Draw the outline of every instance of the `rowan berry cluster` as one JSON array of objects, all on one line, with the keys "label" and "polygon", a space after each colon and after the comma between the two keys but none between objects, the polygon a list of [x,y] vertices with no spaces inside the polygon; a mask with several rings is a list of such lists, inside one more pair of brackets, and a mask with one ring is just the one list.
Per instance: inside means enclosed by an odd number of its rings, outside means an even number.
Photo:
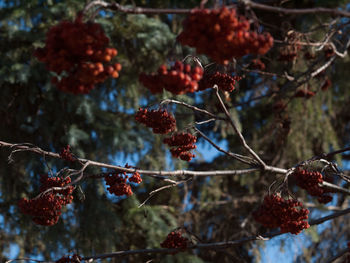
[{"label": "rowan berry cluster", "polygon": [[185,161],[189,161],[196,156],[189,151],[193,150],[197,146],[193,144],[197,141],[197,137],[189,133],[176,133],[170,137],[164,139],[163,142],[164,143],[171,147],[175,147],[170,149],[170,153],[171,152],[173,157],[179,158]]},{"label": "rowan berry cluster", "polygon": [[332,84],[331,80],[327,77],[326,78],[324,82],[321,87],[321,90],[324,91],[328,90],[331,86]]},{"label": "rowan berry cluster", "polygon": [[320,203],[327,203],[333,200],[332,196],[327,195],[325,194],[331,192],[326,189],[319,186],[319,184],[323,182],[323,176],[320,172],[314,171],[310,171],[302,169],[297,168],[295,172],[293,173],[293,177],[294,177],[298,186],[304,189],[312,196],[317,196]]},{"label": "rowan berry cluster", "polygon": [[63,148],[60,153],[60,157],[65,160],[68,161],[73,162],[77,159],[74,157],[73,156],[71,150],[70,145],[67,145],[66,148]]},{"label": "rowan berry cluster", "polygon": [[280,50],[280,55],[278,59],[278,60],[283,61],[294,61],[297,57],[299,48],[295,48],[295,47],[288,48],[290,46],[286,46],[288,47]]},{"label": "rowan berry cluster", "polygon": [[139,173],[137,172],[133,173],[133,175],[129,178],[129,182],[137,183],[138,184],[142,182],[142,179]]},{"label": "rowan berry cluster", "polygon": [[306,53],[305,51],[304,58],[307,60],[312,60],[316,58],[316,57],[315,53],[313,53],[309,51],[307,51]]},{"label": "rowan berry cluster", "polygon": [[301,41],[302,36],[301,34],[294,31],[289,31],[286,35],[284,39],[285,43],[289,43],[279,48],[280,53],[279,60],[282,61],[295,61],[298,55],[300,50],[302,47],[299,43],[300,39]]},{"label": "rowan berry cluster", "polygon": [[287,108],[287,104],[283,101],[282,100],[278,100],[273,104],[272,108],[273,107],[274,112],[278,113],[282,112]]},{"label": "rowan berry cluster", "polygon": [[308,89],[299,89],[299,91],[298,89],[294,95],[294,97],[303,98],[309,99],[316,95],[316,93],[312,91],[311,91]]},{"label": "rowan berry cluster", "polygon": [[176,121],[172,114],[165,110],[160,109],[156,110],[151,110],[139,108],[139,109],[135,116],[135,120],[153,129],[153,133],[158,134],[166,134],[175,130],[176,126]]},{"label": "rowan berry cluster", "polygon": [[93,89],[96,84],[104,82],[109,77],[117,78],[122,66],[118,63],[113,64],[109,63],[117,54],[117,50],[113,48],[108,48],[109,40],[102,28],[99,24],[91,22],[86,23],[82,22],[82,13],[73,22],[67,21],[63,21],[51,28],[47,34],[46,44],[44,48],[40,48],[36,50],[35,55],[38,59],[46,64],[47,69],[60,75],[52,78],[52,83],[56,84],[59,89],[63,91],[75,94],[84,94]]},{"label": "rowan berry cluster", "polygon": [[261,70],[261,71],[265,70],[266,66],[260,59],[253,59],[251,62],[250,68],[251,67],[252,69]]},{"label": "rowan berry cluster", "polygon": [[197,66],[192,68],[190,64],[184,64],[180,61],[176,61],[174,65],[171,68],[167,69],[166,65],[159,66],[157,73],[153,73],[149,75],[141,73],[139,77],[139,81],[154,94],[163,92],[163,88],[167,90],[176,95],[180,94],[184,94],[190,92],[192,93],[198,90],[198,81],[202,78],[203,74],[203,69]]},{"label": "rowan berry cluster", "polygon": [[261,224],[268,228],[275,228],[280,227],[282,233],[286,233],[299,234],[303,229],[307,229],[309,225],[306,220],[308,219],[308,215],[309,211],[303,208],[302,203],[295,200],[287,200],[275,194],[265,196],[263,203],[259,209],[253,213],[254,219]]},{"label": "rowan berry cluster", "polygon": [[237,76],[231,76],[227,74],[218,72],[213,73],[215,74],[209,74],[205,75],[199,83],[199,90],[203,90],[211,88],[216,84],[218,88],[224,91],[232,92],[235,88],[236,81],[242,80],[241,79],[241,77]]},{"label": "rowan berry cluster", "polygon": [[76,254],[71,255],[73,256],[64,256],[58,260],[54,262],[57,263],[80,263],[82,259],[82,257]]},{"label": "rowan berry cluster", "polygon": [[22,213],[32,216],[32,220],[37,224],[42,225],[49,226],[53,225],[57,223],[61,212],[62,207],[72,202],[73,198],[72,193],[75,187],[67,185],[72,181],[69,177],[62,179],[58,177],[48,177],[48,175],[41,175],[40,181],[41,183],[40,191],[41,193],[49,189],[55,187],[59,187],[63,189],[59,190],[53,190],[47,193],[43,194],[36,198],[30,200],[23,198],[19,201],[18,205]]},{"label": "rowan berry cluster", "polygon": [[126,172],[121,172],[123,173],[113,173],[105,174],[104,177],[105,181],[108,186],[107,189],[110,193],[115,195],[117,196],[121,196],[125,195],[130,196],[133,194],[131,187],[128,183],[132,182],[138,184],[142,182],[141,176],[138,172],[134,172],[132,176],[130,177],[129,178]]},{"label": "rowan berry cluster", "polygon": [[224,7],[220,9],[211,10],[205,9],[194,9],[188,17],[183,21],[183,32],[176,38],[181,44],[195,47],[198,53],[206,54],[218,63],[227,64],[230,59],[240,57],[249,54],[264,54],[273,46],[273,38],[269,33],[259,34],[251,30],[249,21],[244,17],[238,15],[236,10]]},{"label": "rowan berry cluster", "polygon": [[177,248],[186,249],[188,245],[189,241],[188,239],[182,236],[181,231],[173,231],[167,235],[167,238],[160,244],[162,248]]},{"label": "rowan berry cluster", "polygon": [[330,45],[326,45],[328,46],[325,46],[324,51],[323,49],[325,58],[327,58],[327,59],[331,57],[335,54],[334,50]]}]

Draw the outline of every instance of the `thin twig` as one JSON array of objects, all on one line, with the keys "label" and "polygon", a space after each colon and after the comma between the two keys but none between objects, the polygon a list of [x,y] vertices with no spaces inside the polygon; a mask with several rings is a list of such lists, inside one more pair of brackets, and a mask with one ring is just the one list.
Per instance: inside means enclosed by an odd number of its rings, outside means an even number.
[{"label": "thin twig", "polygon": [[10,260],[9,260],[4,263],[9,263],[17,261],[28,261],[26,262],[30,261],[44,263],[55,263],[55,261],[48,261],[40,260],[29,258],[18,258]]},{"label": "thin twig", "polygon": [[334,15],[345,17],[350,17],[350,12],[344,11],[345,10],[327,8],[319,7],[314,8],[296,9],[291,9],[273,6],[271,6],[254,2],[250,0],[240,0],[240,2],[241,2],[248,7],[276,13],[283,14],[305,15],[306,14],[321,14],[321,13],[325,14]]},{"label": "thin twig", "polygon": [[[349,252],[349,249],[344,249],[342,250],[336,255],[332,257],[325,262],[330,263],[331,263],[333,262],[344,255]],[[343,261],[346,262],[348,261]]]},{"label": "thin twig", "polygon": [[123,6],[117,3],[111,3],[99,0],[97,0],[90,2],[84,9],[84,13],[91,9],[95,7],[100,8],[107,9],[124,13],[133,14],[188,14],[193,10],[191,9],[183,9],[161,8],[151,8],[133,7],[129,7]]},{"label": "thin twig", "polygon": [[160,105],[164,104],[168,104],[171,103],[181,105],[200,113],[205,114],[212,118],[222,120],[226,120],[226,118],[219,117],[214,114],[209,112],[209,111],[202,109],[199,108],[188,104],[184,102],[179,101],[171,99],[164,99],[160,104]]},{"label": "thin twig", "polygon": [[216,91],[216,95],[224,112],[227,117],[229,122],[238,136],[243,146],[253,157],[262,167],[264,170],[266,166],[267,166],[263,160],[254,152],[246,142],[242,134],[237,127],[237,126],[232,118],[229,113],[219,94],[219,90],[217,85],[213,85],[215,86],[213,87]]},{"label": "thin twig", "polygon": [[245,156],[237,154],[227,151],[223,149],[219,146],[213,142],[213,141],[197,128],[195,127],[193,128],[206,140],[214,147],[219,151],[233,158],[234,159],[246,164],[251,165],[256,165],[256,162],[252,158]]},{"label": "thin twig", "polygon": [[152,197],[157,193],[163,190],[174,187],[178,185],[186,182],[192,179],[193,178],[189,178],[189,179],[181,181],[176,182],[169,185],[166,185],[156,189],[150,192],[148,197],[137,207],[140,208]]},{"label": "thin twig", "polygon": [[349,151],[350,151],[350,147],[346,147],[344,148],[330,152],[326,154],[322,154],[321,157],[322,158],[326,159],[330,159],[334,157],[334,155],[342,153]]}]

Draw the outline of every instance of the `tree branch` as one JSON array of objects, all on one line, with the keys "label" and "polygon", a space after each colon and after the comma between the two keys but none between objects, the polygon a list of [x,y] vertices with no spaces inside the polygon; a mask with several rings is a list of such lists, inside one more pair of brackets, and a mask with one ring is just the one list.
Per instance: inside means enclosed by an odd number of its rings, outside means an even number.
[{"label": "tree branch", "polygon": [[82,13],[86,13],[89,9],[91,9],[94,7],[107,9],[124,13],[133,14],[188,14],[193,10],[191,9],[184,9],[162,8],[151,8],[133,7],[129,7],[123,6],[117,3],[110,3],[103,1],[99,0],[95,0],[86,5]]},{"label": "tree branch", "polygon": [[[279,231],[275,231],[262,235],[249,236],[237,240],[209,243],[201,243],[194,245],[190,246],[185,249],[167,249],[163,248],[145,249],[129,250],[103,254],[92,256],[82,257],[82,260],[88,261],[98,259],[113,258],[130,255],[137,254],[161,254],[174,253],[186,250],[201,249],[211,249],[215,250],[220,249],[232,247],[238,245],[252,241],[261,240],[268,240],[271,238],[285,234]],[[327,221],[350,213],[350,208],[343,210],[321,218],[320,219],[312,220],[309,223],[311,226],[321,224]]]},{"label": "tree branch", "polygon": [[[135,14],[189,14],[194,9],[163,8],[151,8],[133,7],[129,7],[123,6],[117,3],[110,3],[100,0],[95,0],[86,5],[83,11],[83,13],[94,7],[107,9],[124,13]],[[301,15],[308,14],[324,14],[335,15],[345,17],[350,17],[350,12],[345,11],[343,10],[327,8],[319,7],[314,8],[296,9],[291,9],[272,6],[262,4],[250,1],[251,0],[239,0],[246,6],[252,8],[276,13]]]},{"label": "tree branch", "polygon": [[285,8],[266,5],[251,1],[252,0],[240,0],[243,4],[254,9],[257,9],[276,13],[283,14],[305,15],[306,14],[326,14],[339,16],[346,17],[350,17],[350,12],[345,11],[343,10],[327,8],[319,7],[314,8],[296,9],[291,9]]},{"label": "tree branch", "polygon": [[205,114],[212,118],[222,120],[228,120],[225,118],[219,117],[212,113],[206,110],[202,109],[199,108],[188,104],[184,102],[178,101],[171,99],[164,99],[160,104],[160,105],[165,104],[171,103],[181,105],[200,113]]},{"label": "tree branch", "polygon": [[214,147],[219,151],[222,152],[232,158],[246,164],[251,165],[256,165],[255,161],[251,158],[246,156],[241,155],[230,152],[223,149],[216,144],[208,137],[197,128],[195,127],[193,128],[206,140]]},{"label": "tree branch", "polygon": [[[113,169],[122,172],[133,173],[136,171],[143,175],[150,176],[155,176],[153,175],[162,176],[169,176],[178,177],[191,176],[195,177],[214,176],[228,176],[244,174],[251,173],[260,169],[254,168],[238,170],[226,170],[204,171],[200,171],[178,170],[171,171],[159,170],[146,170],[131,168],[127,168],[120,166],[103,163],[85,159],[81,158],[77,158],[77,160],[84,164],[89,162],[89,166],[103,167],[104,168]],[[33,152],[37,154],[49,156],[54,158],[61,159],[60,155],[56,153],[45,151],[38,147],[29,146],[22,144],[13,144],[1,141],[0,142],[0,147],[6,147],[11,148],[17,150]],[[275,167],[277,173],[284,173],[284,169],[279,168]]]},{"label": "tree branch", "polygon": [[232,118],[229,113],[219,94],[219,90],[217,85],[213,85],[215,86],[213,87],[216,91],[216,95],[224,112],[227,117],[229,122],[239,137],[240,140],[243,146],[253,157],[262,167],[265,171],[266,166],[267,166],[263,160],[254,152],[246,142],[242,134],[237,127],[237,126]]}]

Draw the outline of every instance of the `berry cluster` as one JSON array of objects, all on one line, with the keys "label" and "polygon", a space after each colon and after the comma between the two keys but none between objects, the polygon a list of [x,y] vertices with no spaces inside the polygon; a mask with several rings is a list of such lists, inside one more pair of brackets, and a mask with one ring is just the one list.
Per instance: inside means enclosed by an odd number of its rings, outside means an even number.
[{"label": "berry cluster", "polygon": [[52,81],[60,90],[76,94],[84,94],[89,92],[96,84],[104,82],[109,77],[117,78],[122,66],[118,63],[112,64],[108,63],[117,55],[117,50],[113,48],[108,48],[109,40],[102,28],[99,24],[91,22],[85,23],[82,22],[82,16],[80,13],[74,22],[67,21],[63,21],[51,28],[47,35],[46,44],[44,48],[40,48],[36,50],[35,55],[38,59],[46,64],[47,69],[58,74],[60,77],[53,77]]},{"label": "berry cluster", "polygon": [[334,50],[330,45],[326,45],[328,46],[325,46],[324,50],[322,51],[324,51],[324,55],[326,59],[330,58],[331,57],[335,54]]},{"label": "berry cluster", "polygon": [[189,241],[188,239],[182,236],[181,231],[173,231],[167,235],[167,238],[160,244],[162,248],[177,248],[186,249],[188,245]]},{"label": "berry cluster", "polygon": [[169,69],[164,65],[160,66],[157,73],[154,73],[150,75],[144,74],[146,73],[141,73],[139,77],[139,81],[154,94],[163,92],[163,88],[167,90],[176,95],[191,92],[191,93],[195,92],[198,88],[198,81],[202,78],[203,74],[203,69],[197,66],[192,68],[189,64],[184,64],[180,61],[176,61],[174,65]]},{"label": "berry cluster", "polygon": [[121,196],[125,195],[130,196],[133,194],[131,187],[128,183],[128,181],[131,182],[136,183],[138,184],[142,182],[141,176],[138,172],[134,172],[132,176],[128,178],[128,176],[125,171],[124,173],[115,173],[105,174],[104,177],[105,181],[108,186],[107,190],[112,194],[116,195],[117,196]]},{"label": "berry cluster", "polygon": [[282,100],[278,100],[273,104],[272,108],[273,107],[274,112],[278,113],[282,112],[287,108],[287,104],[283,101]]},{"label": "berry cluster", "polygon": [[269,33],[259,34],[250,30],[250,22],[244,17],[239,17],[235,9],[224,8],[214,10],[202,9],[194,9],[188,17],[183,21],[183,32],[176,38],[181,44],[195,47],[198,53],[202,53],[207,55],[217,62],[223,64],[227,64],[230,59],[241,57],[248,54],[264,54],[273,46],[273,38]]},{"label": "berry cluster", "polygon": [[165,110],[160,109],[156,110],[151,110],[139,108],[139,109],[135,116],[135,120],[153,129],[153,133],[158,134],[166,134],[175,130],[176,126],[176,121],[172,114],[168,112]]},{"label": "berry cluster", "polygon": [[168,146],[173,147],[175,148],[170,149],[170,153],[171,152],[173,157],[179,158],[185,161],[189,161],[196,156],[189,151],[193,150],[197,146],[193,144],[197,141],[197,137],[189,133],[176,133],[170,137],[164,139],[162,143],[168,144]]},{"label": "berry cluster", "polygon": [[253,213],[254,219],[263,225],[268,228],[275,228],[280,227],[282,233],[286,233],[299,234],[303,229],[307,229],[310,225],[304,220],[308,219],[308,215],[309,211],[303,208],[302,203],[295,200],[286,200],[281,197],[274,194],[265,196],[263,203],[259,209]]},{"label": "berry cluster", "polygon": [[74,157],[73,156],[71,150],[70,145],[67,145],[66,148],[63,148],[60,153],[60,157],[65,160],[68,161],[73,162],[77,159]]},{"label": "berry cluster", "polygon": [[300,89],[295,92],[294,97],[303,98],[309,99],[316,95],[316,93],[312,91],[311,91],[308,89]]},{"label": "berry cluster", "polygon": [[236,81],[242,80],[241,79],[241,77],[237,76],[230,76],[230,75],[218,72],[213,73],[215,74],[208,74],[204,75],[203,79],[199,82],[199,90],[203,90],[211,88],[216,84],[218,88],[224,91],[232,92],[235,88]]},{"label": "berry cluster", "polygon": [[321,90],[324,91],[328,90],[331,86],[332,84],[331,80],[327,77],[326,78],[324,82],[321,87]]},{"label": "berry cluster", "polygon": [[76,254],[71,255],[73,256],[64,256],[59,259],[60,260],[55,261],[55,263],[80,263],[82,259],[82,257]]},{"label": "berry cluster", "polygon": [[304,58],[307,60],[312,60],[316,58],[316,54],[309,51],[308,51],[304,53]]},{"label": "berry cluster", "polygon": [[296,60],[298,53],[298,51],[300,48],[292,46],[287,46],[285,47],[280,49],[280,54],[278,60],[281,61],[292,61]]},{"label": "berry cluster", "polygon": [[266,66],[260,59],[253,59],[251,62],[250,68],[251,67],[252,69],[261,70],[261,71],[265,70]]},{"label": "berry cluster", "polygon": [[301,39],[302,35],[294,31],[289,31],[286,36],[284,40],[287,45],[283,46],[279,48],[280,53],[279,60],[282,61],[295,61],[302,46],[298,43]]},{"label": "berry cluster", "polygon": [[71,186],[66,186],[72,181],[69,177],[62,179],[58,177],[48,177],[48,175],[41,175],[40,181],[41,183],[40,192],[44,192],[48,189],[55,187],[60,187],[64,189],[60,190],[53,190],[36,198],[30,200],[23,198],[19,201],[18,205],[22,213],[32,216],[32,220],[37,224],[42,225],[49,226],[53,225],[57,223],[61,212],[62,207],[72,202],[73,198],[72,193],[75,187]]},{"label": "berry cluster", "polygon": [[309,171],[301,169],[296,169],[296,171],[292,174],[295,179],[298,186],[304,189],[312,196],[317,196],[320,203],[324,203],[324,204],[329,202],[332,201],[332,196],[327,195],[325,194],[331,192],[326,189],[319,186],[319,184],[323,182],[323,176],[320,172],[314,171]]},{"label": "berry cluster", "polygon": [[133,173],[133,175],[129,178],[129,182],[132,182],[138,184],[142,182],[142,180],[140,174],[137,172]]}]

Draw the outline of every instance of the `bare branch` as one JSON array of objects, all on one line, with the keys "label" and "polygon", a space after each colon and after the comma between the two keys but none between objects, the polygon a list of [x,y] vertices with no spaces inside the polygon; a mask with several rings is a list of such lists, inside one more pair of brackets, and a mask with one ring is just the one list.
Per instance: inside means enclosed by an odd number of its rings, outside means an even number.
[{"label": "bare branch", "polygon": [[28,261],[26,262],[30,261],[44,263],[55,263],[55,261],[46,261],[40,260],[29,258],[16,258],[18,259],[14,259],[6,261],[5,263],[9,263],[17,261]]},{"label": "bare branch", "polygon": [[181,105],[186,107],[192,110],[200,113],[205,114],[212,118],[222,120],[226,120],[226,118],[219,117],[214,114],[209,112],[209,111],[202,109],[199,108],[188,104],[184,102],[178,101],[171,99],[164,99],[160,104],[160,105],[165,104],[171,103]]},{"label": "bare branch", "polygon": [[[214,249],[212,250],[227,248],[231,247],[252,241],[261,240],[268,240],[271,238],[285,234],[279,231],[275,231],[262,235],[257,235],[245,237],[237,240],[220,242],[210,243],[202,243],[190,246],[185,250],[200,249]],[[183,249],[168,249],[157,248],[153,249],[141,249],[135,250],[119,251],[111,253],[92,256],[84,257],[81,260],[101,259],[117,257],[135,254],[141,254],[172,253],[176,252],[183,251]],[[311,220],[309,223],[311,226],[320,224],[332,219],[342,216],[346,214],[350,213],[350,208],[343,210],[321,218],[316,220]]]},{"label": "bare branch", "polygon": [[350,190],[346,189],[336,185],[330,183],[325,181],[323,181],[322,184],[319,185],[322,187],[326,187],[324,188],[330,189],[334,191],[340,192],[346,194],[350,195]]},{"label": "bare branch", "polygon": [[217,85],[213,85],[215,86],[213,87],[216,91],[216,95],[220,103],[223,110],[235,132],[236,132],[243,146],[253,157],[263,168],[264,170],[266,166],[266,165],[262,159],[252,150],[246,142],[243,136],[237,127],[237,126],[232,118],[229,113],[221,98],[219,94],[219,90]]},{"label": "bare branch", "polygon": [[86,5],[82,13],[86,13],[89,9],[96,8],[100,8],[107,9],[124,13],[135,14],[188,14],[190,13],[192,9],[182,9],[160,8],[152,8],[130,7],[126,7],[114,2],[115,3],[110,3],[103,1],[99,0],[95,0]]},{"label": "bare branch", "polygon": [[195,127],[194,129],[206,140],[214,147],[219,151],[233,158],[234,159],[246,164],[251,165],[256,165],[255,161],[253,159],[246,156],[241,155],[230,152],[223,149],[216,144],[209,138],[197,128]]},{"label": "bare branch", "polygon": [[[191,13],[192,9],[163,8],[154,8],[130,7],[123,6],[117,3],[110,3],[100,0],[95,0],[86,5],[83,11],[84,13],[93,8],[101,8],[124,13],[135,14],[187,14]],[[296,15],[313,14],[326,14],[339,16],[346,17],[350,17],[350,12],[338,9],[325,8],[321,7],[300,9],[291,9],[272,6],[262,4],[254,2],[250,0],[239,0],[248,7],[267,11],[282,14],[292,14]],[[231,5],[227,7],[232,7]]]},{"label": "bare branch", "polygon": [[350,147],[346,147],[344,148],[330,152],[326,154],[322,154],[321,157],[322,158],[326,159],[330,159],[334,157],[334,155],[343,153],[349,151],[350,151]]},{"label": "bare branch", "polygon": [[150,192],[148,197],[146,198],[144,202],[143,202],[137,207],[139,208],[143,206],[147,201],[157,193],[165,189],[171,188],[183,183],[187,182],[188,181],[193,179],[191,178],[189,178],[189,179],[181,181],[176,182],[169,185],[166,185],[154,190]]},{"label": "bare branch", "polygon": [[252,0],[240,0],[243,4],[254,9],[258,9],[271,12],[282,14],[292,14],[296,15],[313,14],[322,14],[320,13],[339,16],[346,17],[350,17],[350,12],[344,11],[345,10],[327,8],[319,7],[314,8],[296,9],[291,9],[285,8],[266,5],[251,1]]},{"label": "bare branch", "polygon": [[349,249],[345,249],[341,250],[338,254],[331,258],[326,261],[327,263],[331,263],[336,261],[338,259],[344,255],[349,252]]},{"label": "bare branch", "polygon": [[[103,163],[85,159],[81,158],[76,159],[82,163],[90,162],[89,163],[90,166],[101,167],[116,170],[122,172],[133,173],[137,171],[141,174],[148,176],[153,176],[155,175],[163,177],[166,176],[180,177],[189,176],[199,177],[212,176],[228,176],[244,174],[253,172],[259,170],[254,168],[249,169],[235,170],[226,170],[204,171],[200,171],[178,170],[173,171],[157,170],[146,170],[131,168],[127,168],[120,166]],[[33,152],[40,155],[44,153],[48,156],[59,159],[61,159],[60,155],[56,153],[45,151],[38,147],[33,148],[22,144],[13,144],[1,141],[0,142],[0,147],[17,148],[23,151]],[[284,171],[279,168],[275,167],[277,169],[276,173],[284,173]]]}]

